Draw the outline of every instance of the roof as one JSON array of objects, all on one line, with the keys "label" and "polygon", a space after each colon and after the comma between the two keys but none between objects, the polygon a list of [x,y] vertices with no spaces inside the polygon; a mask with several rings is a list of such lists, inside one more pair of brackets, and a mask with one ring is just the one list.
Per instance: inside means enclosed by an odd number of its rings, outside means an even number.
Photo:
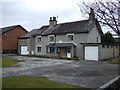
[{"label": "roof", "polygon": [[46,46],[47,47],[76,47],[76,45],[72,43],[51,43]]},{"label": "roof", "polygon": [[0,28],[0,34],[2,34],[12,30],[17,27],[20,27],[24,29],[22,30],[25,30],[27,33],[28,31],[23,28],[21,25],[14,25],[12,26],[11,26]]},{"label": "roof", "polygon": [[104,35],[102,31],[101,27],[98,20],[96,19],[95,18],[96,22],[95,23],[99,33],[101,34],[99,35]]},{"label": "roof", "polygon": [[57,35],[71,33],[87,33],[88,31],[89,30],[85,29],[85,26],[88,22],[88,20],[85,20],[81,21],[71,22],[58,24],[53,28],[48,28],[50,27],[46,28],[45,32],[42,33],[42,35],[46,35],[55,34]]},{"label": "roof", "polygon": [[[45,31],[37,35],[53,35],[51,34],[60,35],[70,33],[76,33],[74,34],[83,33],[87,33],[94,27],[94,23],[90,23],[89,20],[81,20],[83,21],[78,21],[65,23],[57,24],[54,28],[50,28],[47,24],[46,28],[44,25],[44,30],[42,31]],[[102,35],[103,33],[98,21],[96,19],[96,23],[95,23],[97,27],[100,34]],[[43,28],[42,26],[41,29]]]},{"label": "roof", "polygon": [[46,28],[50,27],[48,26],[43,26],[43,27],[36,29],[34,29],[26,34],[20,37],[18,38],[20,39],[24,39],[32,37],[30,36],[35,36],[40,35],[45,29],[46,31]]},{"label": "roof", "polygon": [[39,36],[37,35],[45,36],[54,34],[55,35],[60,35],[70,33],[76,33],[74,34],[83,33],[88,33],[94,26],[94,24],[96,24],[97,27],[100,34],[102,35],[103,33],[98,21],[97,20],[96,18],[96,23],[91,23],[90,24],[89,20],[85,20],[72,22],[62,23],[56,25],[52,28],[48,26],[50,25],[41,26],[43,27],[36,29],[34,29],[30,32],[29,33],[22,36],[19,38],[28,38],[32,36]]},{"label": "roof", "polygon": [[23,39],[30,38],[34,33],[35,35],[35,31],[36,32],[40,29],[33,29],[33,30],[19,37],[19,39]]}]

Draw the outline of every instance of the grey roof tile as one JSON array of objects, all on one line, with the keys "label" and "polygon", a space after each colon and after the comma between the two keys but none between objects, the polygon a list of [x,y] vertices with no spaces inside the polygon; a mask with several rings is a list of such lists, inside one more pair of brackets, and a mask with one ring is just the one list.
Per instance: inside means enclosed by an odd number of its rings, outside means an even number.
[{"label": "grey roof tile", "polygon": [[101,35],[102,34],[103,34],[102,30],[97,20],[97,18],[95,22],[95,23],[90,23],[89,20],[85,20],[72,22],[64,23],[57,24],[54,28],[50,28],[49,25],[43,26],[42,27],[38,29],[34,29],[30,32],[29,33],[24,35],[21,37],[19,38],[28,38],[32,36],[36,36],[40,35],[44,36],[45,35],[52,35],[53,34],[58,35],[70,33],[88,33],[94,26],[96,24],[97,27]]},{"label": "grey roof tile", "polygon": [[28,32],[28,33],[23,35],[18,38],[20,39],[29,38],[33,35],[36,34],[34,33],[38,31],[38,29],[33,29],[32,31]]}]

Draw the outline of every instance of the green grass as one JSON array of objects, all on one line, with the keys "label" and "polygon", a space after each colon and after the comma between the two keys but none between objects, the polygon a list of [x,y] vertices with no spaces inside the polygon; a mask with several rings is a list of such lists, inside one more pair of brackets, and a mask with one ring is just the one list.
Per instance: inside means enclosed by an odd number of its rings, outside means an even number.
[{"label": "green grass", "polygon": [[[3,81],[2,84],[3,86],[1,87],[6,88],[82,88],[84,87],[81,87],[68,84],[59,82],[51,81],[44,77],[40,77],[26,76],[12,76],[8,77],[3,77]],[[84,89],[90,90],[86,88],[85,88]]]},{"label": "green grass", "polygon": [[111,62],[110,60],[110,64],[120,64],[120,56],[118,57],[117,57],[113,59],[112,60]]},{"label": "green grass", "polygon": [[17,60],[12,58],[7,57],[3,57],[1,58],[0,59],[0,67],[8,67],[12,66],[20,61]]}]

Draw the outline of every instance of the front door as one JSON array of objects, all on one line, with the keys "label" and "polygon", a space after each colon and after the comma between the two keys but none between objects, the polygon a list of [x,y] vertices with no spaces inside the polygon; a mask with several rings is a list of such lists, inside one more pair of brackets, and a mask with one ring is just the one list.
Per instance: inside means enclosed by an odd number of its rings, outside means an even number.
[{"label": "front door", "polygon": [[60,56],[65,58],[66,56],[66,48],[61,48],[60,52]]}]

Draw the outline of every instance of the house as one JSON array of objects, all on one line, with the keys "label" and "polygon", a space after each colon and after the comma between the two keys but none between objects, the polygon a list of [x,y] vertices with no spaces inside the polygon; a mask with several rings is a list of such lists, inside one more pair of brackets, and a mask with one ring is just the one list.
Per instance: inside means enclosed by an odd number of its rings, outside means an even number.
[{"label": "house", "polygon": [[[78,58],[82,59],[95,60],[99,60],[101,59],[101,56],[99,56],[99,51],[98,46],[100,46],[102,45],[101,38],[103,35],[102,29],[101,28],[99,24],[97,19],[95,17],[94,12],[91,8],[91,11],[89,15],[89,19],[87,20],[77,21],[73,22],[69,22],[57,24],[57,22],[56,17],[50,17],[49,24],[50,25],[45,25],[40,28],[32,30],[32,31],[20,37],[19,38],[19,54],[24,55],[28,55],[26,54],[33,55],[42,55],[52,57],[71,58],[77,57]],[[89,55],[85,52],[89,52],[89,54],[91,55]],[[90,52],[94,52],[92,53],[90,53]],[[102,58],[103,60],[104,58],[104,57]],[[92,55],[92,59],[91,57]]]},{"label": "house", "polygon": [[24,29],[21,25],[15,25],[11,26],[0,28],[0,36],[1,50],[0,48],[1,53],[6,54],[14,54],[12,53],[17,54],[18,49],[17,51],[18,47],[18,37],[20,37],[22,35],[26,34],[28,31]]}]

